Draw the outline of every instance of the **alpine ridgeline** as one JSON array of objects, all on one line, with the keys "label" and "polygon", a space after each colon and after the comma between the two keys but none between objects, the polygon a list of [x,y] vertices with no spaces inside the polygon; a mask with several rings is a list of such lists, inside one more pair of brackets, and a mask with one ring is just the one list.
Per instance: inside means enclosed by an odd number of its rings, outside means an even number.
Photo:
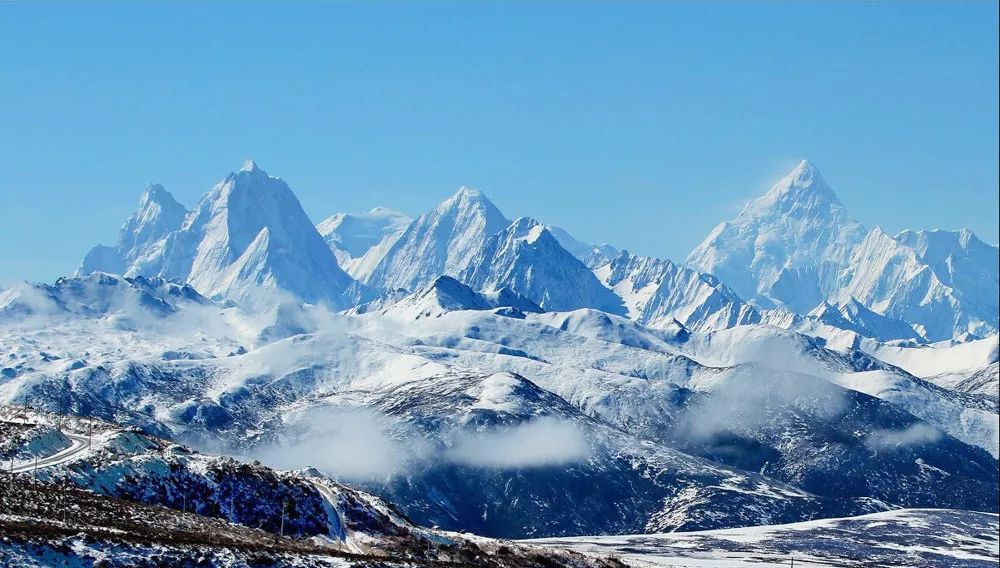
[{"label": "alpine ridgeline", "polygon": [[[763,308],[781,306],[803,315],[812,311],[827,312],[832,305],[845,320],[881,340],[899,339],[911,328],[909,339],[931,341],[984,337],[998,331],[998,248],[980,241],[971,231],[904,231],[892,237],[877,227],[868,229],[852,218],[815,166],[804,160],[764,195],[749,202],[735,219],[721,223],[688,255],[687,264],[696,270],[717,276],[738,294]],[[858,313],[865,315],[865,321],[850,321]]]},{"label": "alpine ridgeline", "polygon": [[240,171],[230,174],[211,189],[191,211],[186,211],[162,186],[152,185],[144,192],[137,211],[128,218],[121,230],[115,248],[99,245],[87,254],[77,273],[107,272],[133,276],[156,277],[188,283],[205,296],[253,305],[274,303],[276,293],[287,294],[299,300],[342,308],[367,298],[367,290],[342,270],[330,248],[317,231],[287,184],[282,180],[269,175],[249,160]]}]

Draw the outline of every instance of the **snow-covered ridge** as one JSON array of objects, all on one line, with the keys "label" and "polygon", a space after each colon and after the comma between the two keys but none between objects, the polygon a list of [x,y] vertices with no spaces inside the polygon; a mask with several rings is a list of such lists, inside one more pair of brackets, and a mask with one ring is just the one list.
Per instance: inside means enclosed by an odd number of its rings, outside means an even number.
[{"label": "snow-covered ridge", "polygon": [[[585,559],[509,542],[503,551],[497,541],[422,527],[405,518],[392,504],[358,489],[332,480],[315,470],[279,471],[260,464],[198,453],[188,447],[99,420],[53,414],[22,406],[0,406],[0,462],[13,464],[12,473],[0,493],[3,510],[0,521],[5,538],[0,546],[0,561],[23,566],[40,558],[78,558],[82,566],[102,555],[101,548],[115,550],[101,565],[129,567],[146,555],[151,563],[175,565],[171,558],[192,557],[191,546],[200,544],[198,565],[247,566],[235,560],[241,550],[255,551],[255,566],[418,566],[479,559],[478,564],[495,568],[559,566],[582,568],[613,568],[599,558]],[[84,536],[84,541],[61,547],[60,536]],[[89,491],[85,493],[66,488],[74,485]],[[22,530],[30,526],[27,542]]]},{"label": "snow-covered ridge", "polygon": [[688,269],[663,259],[637,257],[607,245],[588,245],[559,228],[522,217],[512,222],[480,191],[466,186],[414,221],[384,206],[361,214],[337,214],[312,227],[288,186],[250,162],[212,189],[190,213],[159,185],[148,186],[135,213],[125,222],[115,247],[98,246],[88,253],[78,272],[96,271],[160,277],[188,283],[210,298],[264,306],[291,299],[350,309],[377,296],[399,297],[433,282],[438,276],[451,276],[479,290],[509,288],[547,309],[593,308],[627,315],[651,328],[677,321],[692,329],[706,330],[766,322],[852,346],[862,338],[923,343],[947,339],[969,340],[997,333],[998,252],[968,231],[904,231],[893,238],[876,227],[870,231],[853,220],[815,166],[804,161],[763,196],[748,203],[736,219],[720,224],[688,258]]},{"label": "snow-covered ridge", "polygon": [[[759,523],[761,518],[792,520],[875,511],[892,506],[992,507],[995,495],[996,402],[934,386],[858,350],[833,351],[813,337],[751,324],[706,334],[677,323],[651,330],[627,318],[588,308],[564,312],[530,310],[520,295],[476,292],[455,279],[441,278],[425,288],[367,312],[332,313],[320,307],[288,303],[262,313],[209,303],[177,302],[160,325],[124,326],[100,313],[59,312],[39,326],[0,326],[1,398],[112,419],[166,436],[200,440],[282,460],[286,467],[316,466],[330,473],[363,481],[368,489],[391,499],[418,522],[505,536],[704,528]],[[559,447],[561,468],[544,468],[539,443]],[[482,503],[506,503],[510,495],[519,496],[517,515],[490,506],[484,520]],[[593,486],[615,506],[593,515]],[[330,445],[354,448],[360,439],[365,444],[347,452],[328,452]],[[124,282],[109,289],[131,295]],[[451,486],[447,499],[434,489]]]},{"label": "snow-covered ridge", "polygon": [[379,261],[365,282],[379,288],[414,290],[429,283],[440,275],[455,276],[461,272],[485,240],[510,223],[482,191],[462,186],[454,195],[441,203],[432,211],[420,216],[410,224]]},{"label": "snow-covered ridge", "polygon": [[333,215],[316,225],[317,230],[334,252],[341,267],[357,280],[366,280],[381,258],[402,234],[412,220],[402,213],[383,207],[376,207],[367,212],[354,214],[340,213]]},{"label": "snow-covered ridge", "polygon": [[622,300],[602,285],[582,262],[562,248],[545,226],[530,218],[522,217],[489,238],[460,274],[458,278],[475,288],[492,289],[507,287],[534,300],[546,310],[569,310],[589,307],[612,313],[623,313]]},{"label": "snow-covered ridge", "polygon": [[88,254],[78,272],[82,274],[98,271],[119,273],[128,276],[160,277],[179,282],[187,282],[207,297],[232,300],[250,305],[272,303],[276,294],[286,294],[307,302],[323,302],[335,307],[345,307],[368,295],[366,289],[341,270],[333,253],[316,230],[287,184],[270,175],[249,160],[240,171],[230,174],[209,191],[192,210],[182,215],[169,193],[155,185],[145,192],[136,213],[127,220],[115,248],[99,246]]},{"label": "snow-covered ridge", "polygon": [[980,240],[969,231],[904,231],[893,237],[876,227],[869,230],[852,218],[814,165],[804,161],[763,196],[749,202],[735,219],[720,224],[688,255],[687,264],[697,270],[716,275],[742,296],[762,307],[783,306],[803,316],[825,305],[852,306],[848,325],[882,341],[904,338],[920,341],[979,338],[998,333],[999,249]]},{"label": "snow-covered ridge", "polygon": [[442,276],[420,290],[393,303],[382,311],[384,315],[409,319],[416,319],[430,317],[439,317],[448,312],[462,310],[490,310],[500,308],[511,308],[510,315],[519,315],[523,317],[524,313],[543,312],[542,308],[527,298],[508,288],[479,292],[451,277]]},{"label": "snow-covered ridge", "polygon": [[997,536],[1000,526],[997,515],[970,511],[930,509],[904,509],[855,517],[717,531],[681,532],[654,535],[594,536],[528,541],[535,544],[592,553],[616,554],[625,562],[636,562],[636,566],[712,566],[774,568],[796,565],[831,565],[847,567],[886,566],[995,567],[1000,548]]}]

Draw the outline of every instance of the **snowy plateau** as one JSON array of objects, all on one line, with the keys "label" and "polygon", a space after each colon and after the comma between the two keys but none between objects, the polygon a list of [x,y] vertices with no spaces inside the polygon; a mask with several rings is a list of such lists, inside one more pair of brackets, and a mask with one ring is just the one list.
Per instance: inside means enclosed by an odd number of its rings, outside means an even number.
[{"label": "snowy plateau", "polygon": [[148,186],[113,244],[91,248],[73,274],[51,283],[22,282],[0,292],[0,465],[12,474],[0,497],[0,563],[15,566],[786,566],[997,566],[1000,437],[998,249],[967,231],[909,230],[893,235],[854,220],[814,165],[802,162],[732,220],[721,223],[682,262],[639,256],[612,245],[582,243],[562,228],[526,217],[508,218],[480,190],[464,187],[414,220],[388,207],[333,215],[314,226],[287,183],[250,162],[214,185],[190,211],[160,185]]}]

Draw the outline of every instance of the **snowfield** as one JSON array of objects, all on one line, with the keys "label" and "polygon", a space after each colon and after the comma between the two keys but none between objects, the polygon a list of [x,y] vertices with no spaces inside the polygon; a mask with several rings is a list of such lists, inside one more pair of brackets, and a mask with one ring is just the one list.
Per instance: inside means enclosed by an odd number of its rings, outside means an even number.
[{"label": "snowfield", "polygon": [[996,514],[949,510],[906,509],[842,519],[829,519],[799,523],[701,532],[533,540],[529,543],[589,553],[611,554],[636,567],[670,566],[679,568],[712,567],[786,567],[792,564],[805,566],[872,567],[994,567],[1000,557],[999,524]]},{"label": "snowfield", "polygon": [[[505,537],[714,528],[867,513],[894,507],[943,507],[996,510],[996,401],[935,386],[858,350],[833,351],[814,338],[760,324],[699,333],[676,323],[672,329],[650,330],[624,317],[589,309],[548,313],[515,291],[478,292],[452,278],[439,278],[421,290],[371,308],[332,313],[321,307],[286,303],[264,312],[219,304],[156,280],[98,274],[8,294],[0,340],[8,347],[0,393],[7,402],[27,402],[56,411],[89,414],[217,451],[254,457],[285,468],[314,467],[387,498],[420,523]],[[485,443],[517,458],[486,459],[466,450]],[[542,448],[552,444],[583,448],[550,462]],[[591,486],[608,511],[594,517]],[[505,503],[514,490],[516,516]],[[373,447],[378,459],[361,459]]]}]

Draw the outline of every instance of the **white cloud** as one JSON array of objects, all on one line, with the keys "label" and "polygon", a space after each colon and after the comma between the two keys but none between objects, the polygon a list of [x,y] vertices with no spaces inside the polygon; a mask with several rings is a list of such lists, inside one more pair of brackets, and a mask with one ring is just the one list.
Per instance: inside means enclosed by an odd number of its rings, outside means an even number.
[{"label": "white cloud", "polygon": [[903,430],[881,430],[873,431],[866,439],[866,443],[871,449],[884,450],[936,442],[942,437],[942,433],[932,426],[922,423],[916,423]]},{"label": "white cloud", "polygon": [[455,444],[448,452],[448,458],[456,463],[482,467],[519,468],[558,465],[581,460],[590,455],[590,448],[583,433],[571,423],[543,417],[508,429],[481,433],[463,433],[457,436]]}]

